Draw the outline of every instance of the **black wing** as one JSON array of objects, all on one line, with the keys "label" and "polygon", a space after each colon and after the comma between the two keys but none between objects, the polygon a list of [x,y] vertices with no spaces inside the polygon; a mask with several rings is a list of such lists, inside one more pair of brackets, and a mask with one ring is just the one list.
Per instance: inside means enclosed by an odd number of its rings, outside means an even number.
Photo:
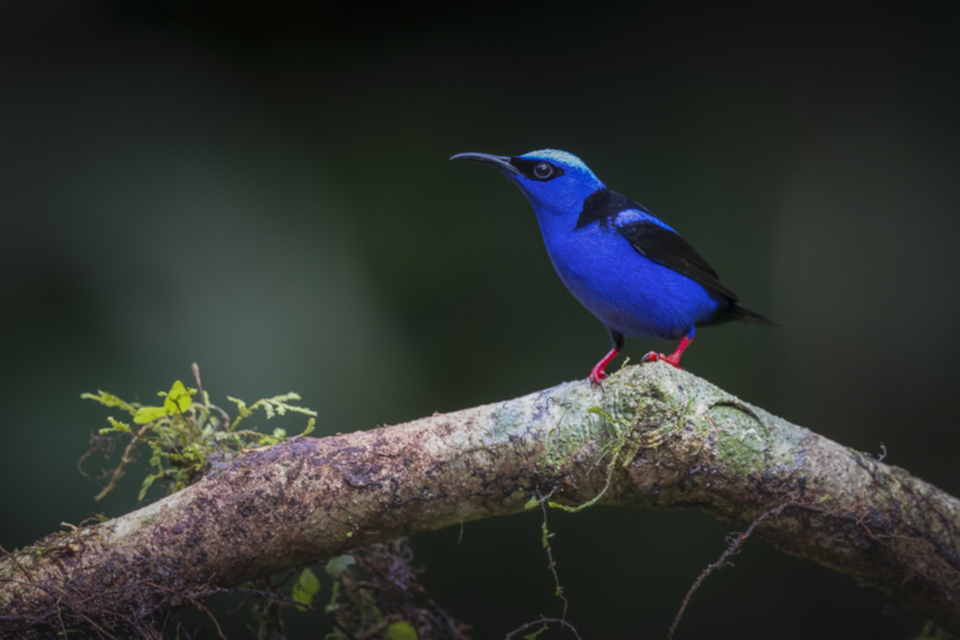
[{"label": "black wing", "polygon": [[678,234],[649,220],[639,220],[618,227],[618,231],[631,243],[635,250],[649,259],[693,280],[708,290],[721,295],[735,303],[739,301],[737,295],[722,285],[717,274],[709,264]]},{"label": "black wing", "polygon": [[693,280],[706,288],[729,298],[733,301],[739,300],[735,294],[721,285],[717,274],[703,258],[685,241],[676,233],[658,223],[659,219],[642,205],[618,193],[603,187],[586,198],[574,230],[598,223],[603,226],[615,224],[620,213],[626,210],[634,210],[642,214],[642,219],[616,226],[619,232],[626,237],[637,251],[648,258]]},{"label": "black wing", "polygon": [[[743,308],[736,294],[722,285],[716,272],[691,246],[676,233],[662,225],[657,217],[640,204],[618,193],[603,187],[585,199],[575,229],[579,229],[594,223],[604,226],[615,225],[618,230],[640,254],[696,282],[711,292],[726,298],[727,304],[721,304],[711,319],[701,324],[711,324],[732,320],[744,320],[764,324],[776,324],[759,314]],[[641,219],[617,225],[616,221],[620,213],[626,210],[634,210],[642,214]]]}]

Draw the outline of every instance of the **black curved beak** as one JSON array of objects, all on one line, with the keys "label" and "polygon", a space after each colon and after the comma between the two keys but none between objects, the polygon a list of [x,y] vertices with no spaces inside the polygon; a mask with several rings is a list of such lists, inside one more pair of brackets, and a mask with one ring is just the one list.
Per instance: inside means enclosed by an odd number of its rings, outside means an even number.
[{"label": "black curved beak", "polygon": [[511,164],[511,158],[507,156],[497,156],[489,154],[479,153],[460,153],[451,157],[450,160],[466,160],[492,166],[502,171],[512,174],[520,174],[519,170]]}]

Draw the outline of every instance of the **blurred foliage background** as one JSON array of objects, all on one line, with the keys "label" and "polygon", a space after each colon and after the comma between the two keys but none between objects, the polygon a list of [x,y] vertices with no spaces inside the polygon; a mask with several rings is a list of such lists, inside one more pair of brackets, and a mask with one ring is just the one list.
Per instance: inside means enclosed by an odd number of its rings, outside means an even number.
[{"label": "blurred foliage background", "polygon": [[[789,327],[726,326],[702,331],[684,366],[745,399],[857,449],[878,454],[959,495],[957,385],[960,253],[960,109],[956,3],[747,5],[549,3],[463,4],[432,12],[403,3],[385,11],[358,2],[323,8],[294,3],[20,2],[0,4],[0,305],[0,434],[0,544],[10,550],[97,511],[113,517],[134,508],[142,474],[136,470],[102,504],[76,467],[91,432],[106,425],[104,409],[78,396],[97,389],[148,401],[199,362],[205,386],[220,404],[228,393],[249,401],[296,389],[321,416],[317,434],[356,430],[513,397],[585,375],[608,347],[606,332],[563,288],[547,259],[532,212],[520,193],[492,170],[446,161],[457,151],[515,154],[552,146],[579,154],[610,187],[640,201],[681,231],[750,307]],[[635,512],[597,507],[575,515],[551,514],[555,557],[582,638],[662,636],[693,580],[725,547],[724,535],[738,527],[695,512]],[[922,622],[846,578],[752,540],[734,567],[709,578],[689,607],[677,637],[907,638]],[[424,582],[441,606],[475,627],[475,638],[497,638],[526,621],[561,611],[540,545],[539,513],[464,526],[418,536],[412,541]],[[244,614],[220,615],[232,638],[253,637]],[[322,626],[291,613],[292,637],[318,637]],[[631,341],[631,358],[673,345]],[[95,456],[83,464],[91,474],[114,463]]]}]

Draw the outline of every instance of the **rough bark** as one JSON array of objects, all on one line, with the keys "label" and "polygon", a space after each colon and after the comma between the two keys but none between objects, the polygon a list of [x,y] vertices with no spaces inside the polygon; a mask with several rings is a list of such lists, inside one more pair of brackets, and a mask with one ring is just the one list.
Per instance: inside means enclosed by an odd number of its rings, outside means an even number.
[{"label": "rough bark", "polygon": [[756,529],[785,552],[814,560],[869,585],[955,632],[960,632],[960,501],[903,470],[877,461],[741,401],[693,375],[660,363],[628,368],[610,378],[601,390],[584,381],[568,383],[517,399],[342,436],[293,439],[212,469],[201,481],[176,494],[121,517],[75,531],[57,533],[0,560],[0,636],[41,635],[63,629],[149,628],[174,605],[202,601],[218,587],[227,587],[339,554],[354,547],[458,523],[522,511],[532,497],[542,496],[562,505],[580,505],[599,496],[603,504],[655,508],[698,506],[720,518],[748,524],[770,510],[787,505]]}]

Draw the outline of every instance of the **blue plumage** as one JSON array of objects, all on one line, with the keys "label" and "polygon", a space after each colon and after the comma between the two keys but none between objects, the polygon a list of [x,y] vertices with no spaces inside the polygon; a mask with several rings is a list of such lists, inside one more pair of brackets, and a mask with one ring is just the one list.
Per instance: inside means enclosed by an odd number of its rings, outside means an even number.
[{"label": "blue plumage", "polygon": [[549,256],[560,278],[577,299],[608,328],[613,349],[594,368],[589,378],[597,383],[606,376],[604,369],[623,347],[624,336],[682,339],[676,351],[669,356],[650,352],[643,361],[662,359],[678,367],[680,356],[693,339],[696,327],[735,319],[748,320],[771,324],[767,319],[743,308],[735,294],[721,285],[716,272],[675,231],[641,205],[609,190],[577,156],[558,150],[540,150],[511,158],[474,153],[459,154],[452,157],[494,166],[518,186],[533,206]]}]

